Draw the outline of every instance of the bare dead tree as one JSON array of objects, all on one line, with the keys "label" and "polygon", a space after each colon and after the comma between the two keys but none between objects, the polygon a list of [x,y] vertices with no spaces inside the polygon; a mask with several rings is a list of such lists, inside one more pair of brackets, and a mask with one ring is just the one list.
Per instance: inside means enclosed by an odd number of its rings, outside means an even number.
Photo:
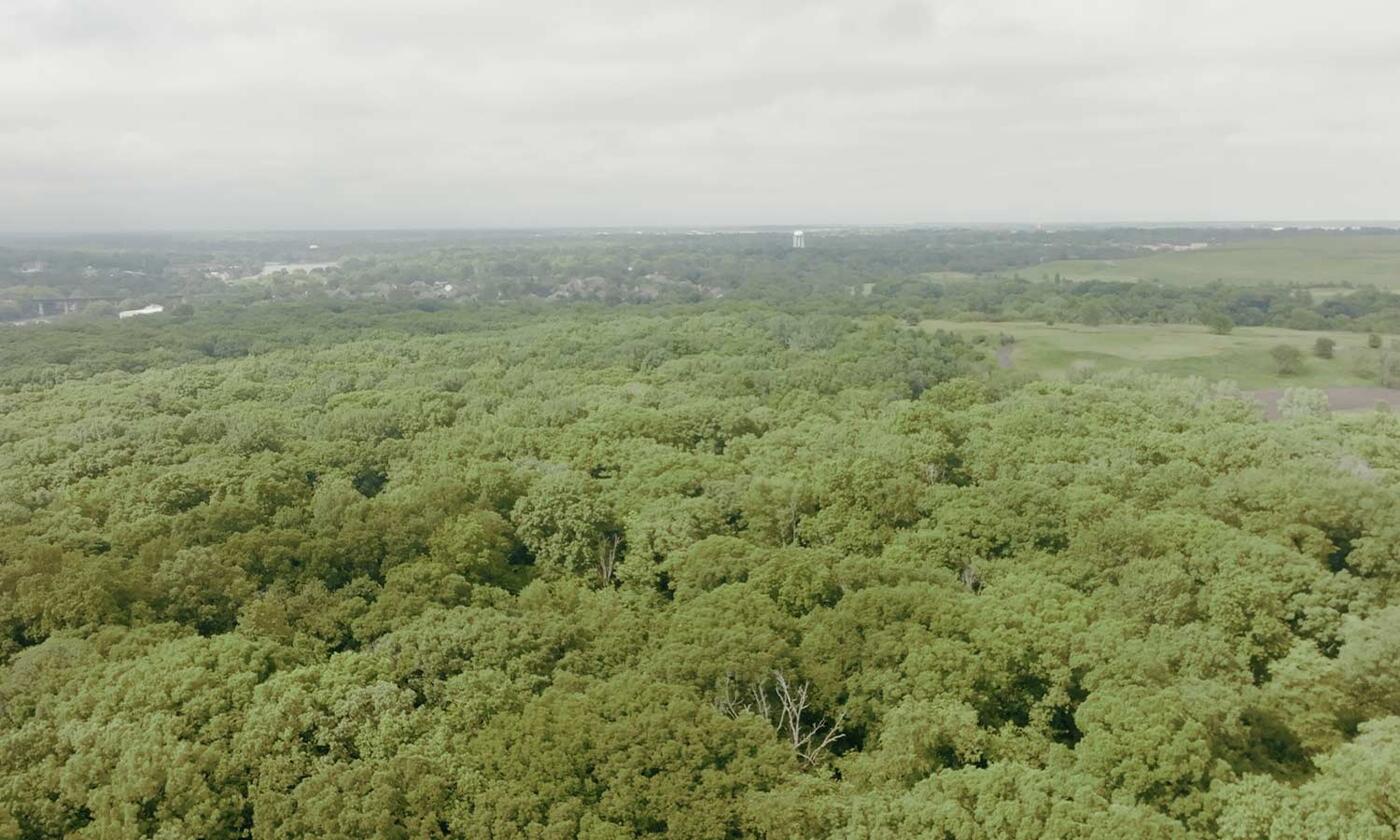
[{"label": "bare dead tree", "polygon": [[790,493],[787,501],[786,520],[783,525],[784,537],[784,545],[793,545],[797,543],[798,533],[802,510],[801,499],[794,493]]},{"label": "bare dead tree", "polygon": [[779,704],[779,715],[775,725],[779,732],[786,735],[795,753],[810,766],[816,766],[824,756],[827,749],[844,735],[840,728],[844,720],[843,710],[833,723],[822,717],[812,724],[804,723],[803,718],[809,707],[809,684],[805,682],[795,688],[780,671],[774,671],[775,694]]},{"label": "bare dead tree", "polygon": [[715,706],[719,711],[732,719],[737,719],[742,713],[751,713],[772,721],[771,703],[768,694],[766,680],[753,683],[745,689],[740,687],[733,675],[729,675],[726,679],[721,693],[715,700]]},{"label": "bare dead tree", "polygon": [[615,571],[618,556],[623,540],[623,534],[614,532],[604,537],[600,540],[597,568],[600,580],[605,585],[611,582]]},{"label": "bare dead tree", "polygon": [[843,710],[833,722],[824,716],[815,717],[810,705],[810,683],[793,684],[780,670],[772,671],[772,682],[764,678],[743,689],[731,675],[714,703],[719,711],[734,720],[746,712],[764,718],[790,746],[797,757],[810,767],[820,765],[831,747],[845,735],[841,728],[845,714]]},{"label": "bare dead tree", "polygon": [[970,564],[965,564],[961,570],[960,577],[961,581],[966,588],[976,595],[980,591],[983,585],[981,578],[974,567]]}]

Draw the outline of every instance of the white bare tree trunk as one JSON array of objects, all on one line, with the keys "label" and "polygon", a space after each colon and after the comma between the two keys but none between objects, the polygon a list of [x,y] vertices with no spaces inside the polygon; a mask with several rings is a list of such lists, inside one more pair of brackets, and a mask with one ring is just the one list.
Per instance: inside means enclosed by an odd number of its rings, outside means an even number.
[{"label": "white bare tree trunk", "polygon": [[747,690],[741,689],[732,678],[726,682],[722,693],[714,702],[719,711],[736,720],[743,713],[754,714],[766,720],[789,745],[797,757],[808,766],[816,766],[824,760],[830,748],[844,736],[841,726],[845,712],[840,713],[833,722],[823,716],[812,722],[809,683],[794,684],[780,670],[772,672],[772,684],[766,678],[748,686]]}]

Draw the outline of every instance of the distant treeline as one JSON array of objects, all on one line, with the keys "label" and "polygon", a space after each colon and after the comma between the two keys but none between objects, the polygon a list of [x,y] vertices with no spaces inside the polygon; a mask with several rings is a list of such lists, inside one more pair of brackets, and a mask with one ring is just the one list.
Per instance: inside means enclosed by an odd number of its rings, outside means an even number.
[{"label": "distant treeline", "polygon": [[1068,281],[1034,282],[1016,278],[936,283],[901,282],[882,292],[877,288],[871,294],[907,300],[916,314],[932,317],[1002,320],[1068,321],[1093,325],[1101,323],[1213,323],[1223,314],[1233,326],[1273,326],[1304,330],[1400,331],[1400,295],[1373,289],[1341,290],[1336,296],[1316,297],[1306,289],[1213,285],[1202,287],[1174,287],[1161,284],[1100,281]]},{"label": "distant treeline", "polygon": [[[256,355],[281,348],[317,346],[364,337],[382,338],[453,333],[485,321],[510,319],[563,306],[600,322],[641,307],[623,302],[521,300],[489,303],[407,298],[351,303],[315,290],[293,300],[262,298],[174,306],[165,314],[119,323],[114,319],[74,317],[42,330],[19,328],[0,330],[0,391],[117,371],[132,372],[193,362]],[[1383,333],[1400,333],[1400,295],[1367,289],[1319,300],[1301,288],[1171,287],[1151,283],[1081,282],[1035,282],[1014,278],[984,278],[960,281],[903,280],[875,284],[867,296],[861,287],[841,295],[793,295],[777,300],[784,312],[828,318],[893,316],[911,324],[926,319],[1103,323],[1206,323],[1215,328],[1265,325],[1307,330],[1333,329]],[[743,312],[775,302],[724,298],[702,302],[657,302],[666,313],[709,311]]]},{"label": "distant treeline", "polygon": [[[695,304],[722,299],[861,315],[880,313],[909,318],[950,318],[1108,323],[1200,323],[1400,332],[1400,295],[1368,288],[1330,288],[1325,295],[1283,285],[1182,287],[1153,282],[1026,280],[1021,275],[1050,260],[1132,258],[1162,245],[1207,241],[1214,245],[1272,233],[1183,228],[1179,229],[1015,230],[918,230],[871,233],[825,232],[809,238],[809,248],[793,250],[786,232],[705,235],[572,233],[425,236],[415,239],[343,236],[312,249],[299,239],[102,241],[0,249],[0,321],[35,317],[40,299],[108,297],[80,309],[90,317],[109,318],[126,305],[189,302],[202,309],[223,304],[243,306],[264,302],[371,300],[403,307],[498,303]],[[291,264],[310,261],[333,266],[311,272],[285,272],[242,283],[270,261]],[[213,355],[231,355],[228,346]]]}]

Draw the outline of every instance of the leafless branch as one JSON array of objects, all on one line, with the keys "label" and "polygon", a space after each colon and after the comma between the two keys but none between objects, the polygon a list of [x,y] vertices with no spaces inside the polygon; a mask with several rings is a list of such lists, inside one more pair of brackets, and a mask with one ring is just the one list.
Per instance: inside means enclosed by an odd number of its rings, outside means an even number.
[{"label": "leafless branch", "polygon": [[815,719],[810,706],[810,683],[793,684],[781,671],[774,670],[771,683],[765,678],[751,684],[746,692],[741,691],[732,675],[727,678],[721,692],[715,701],[716,709],[735,720],[743,713],[754,714],[768,721],[801,760],[809,766],[819,765],[831,747],[845,735],[841,728],[846,713],[840,713],[833,722],[822,716]]}]

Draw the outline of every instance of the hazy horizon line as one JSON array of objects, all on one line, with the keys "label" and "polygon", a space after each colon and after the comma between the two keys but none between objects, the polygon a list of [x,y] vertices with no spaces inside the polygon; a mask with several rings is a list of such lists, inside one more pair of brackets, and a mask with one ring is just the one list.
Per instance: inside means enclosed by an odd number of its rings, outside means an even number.
[{"label": "hazy horizon line", "polygon": [[1345,230],[1388,229],[1400,232],[1400,219],[1372,219],[1323,218],[1319,219],[1214,219],[1051,221],[1002,220],[996,221],[824,222],[807,222],[744,224],[667,224],[440,226],[310,227],[226,228],[168,228],[0,230],[0,239],[138,236],[241,235],[436,233],[564,233],[568,232],[619,233],[639,232],[681,234],[697,232],[725,232],[729,233],[805,231],[998,229],[1019,230],[1052,229],[1132,229],[1187,228],[1234,230],[1269,228],[1341,232]]}]

